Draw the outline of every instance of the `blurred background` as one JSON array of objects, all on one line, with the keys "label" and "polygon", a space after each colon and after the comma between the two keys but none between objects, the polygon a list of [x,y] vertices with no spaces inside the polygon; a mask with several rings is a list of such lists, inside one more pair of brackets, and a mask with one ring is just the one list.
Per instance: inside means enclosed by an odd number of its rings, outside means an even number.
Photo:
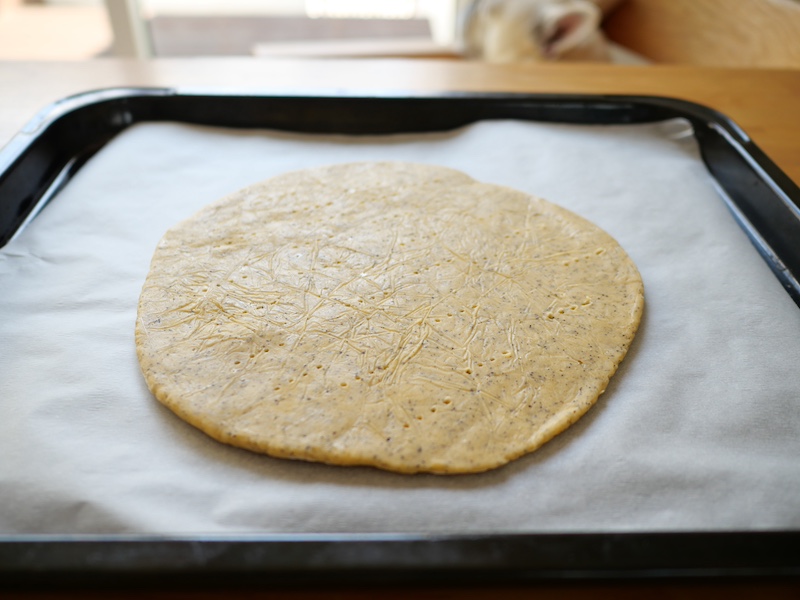
[{"label": "blurred background", "polygon": [[106,56],[140,57],[297,55],[308,54],[394,54],[425,55],[448,54],[454,42],[458,0],[145,0],[0,0],[0,59],[41,59],[80,60]]},{"label": "blurred background", "polygon": [[[0,0],[0,60],[81,60],[113,56],[124,57],[252,56],[459,58],[455,45],[459,12],[470,0]],[[800,0],[623,0],[604,22],[604,31],[613,42],[653,63],[693,64],[722,67],[800,68]]]}]

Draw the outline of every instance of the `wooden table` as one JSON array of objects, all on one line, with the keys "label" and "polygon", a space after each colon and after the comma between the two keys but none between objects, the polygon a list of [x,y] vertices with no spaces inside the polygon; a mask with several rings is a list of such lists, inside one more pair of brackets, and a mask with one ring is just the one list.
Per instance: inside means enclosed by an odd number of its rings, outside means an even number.
[{"label": "wooden table", "polygon": [[[237,59],[180,59],[143,62],[112,59],[70,63],[0,63],[0,145],[4,143],[44,106],[67,95],[98,88],[121,86],[217,86],[278,91],[344,90],[541,92],[663,95],[694,101],[715,108],[733,118],[794,181],[800,183],[800,71],[780,70],[734,70],[671,66],[635,67],[602,65],[556,65],[490,66],[457,61],[367,60],[263,60]],[[797,598],[800,593],[799,581],[748,581],[740,582],[669,582],[549,584],[495,588],[443,588],[392,590],[360,589],[268,591],[161,591],[149,597],[163,598],[325,598],[457,598],[602,598],[674,597],[739,599],[752,597]],[[135,598],[139,594],[119,590],[94,592],[0,592],[2,598]]]}]

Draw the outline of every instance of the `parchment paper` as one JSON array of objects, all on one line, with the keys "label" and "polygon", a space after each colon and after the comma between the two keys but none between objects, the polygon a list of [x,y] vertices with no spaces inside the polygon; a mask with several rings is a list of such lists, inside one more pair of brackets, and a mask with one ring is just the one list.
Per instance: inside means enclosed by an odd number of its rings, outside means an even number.
[{"label": "parchment paper", "polygon": [[[237,132],[171,124],[138,125],[124,132],[84,167],[67,187],[0,256],[0,533],[525,532],[771,529],[800,528],[800,314],[718,198],[691,137],[679,136],[681,123],[616,127],[581,127],[486,121],[448,134],[363,138],[304,136],[265,132]],[[513,186],[556,202],[594,221],[618,239],[640,268],[646,287],[646,310],[638,338],[605,395],[586,417],[538,451],[496,471],[470,476],[405,476],[364,468],[344,468],[275,459],[219,444],[175,417],[149,394],[137,365],[133,333],[137,299],[155,244],[166,229],[204,205],[239,188],[284,171],[337,162],[381,159],[409,160],[456,167],[480,180]]]}]

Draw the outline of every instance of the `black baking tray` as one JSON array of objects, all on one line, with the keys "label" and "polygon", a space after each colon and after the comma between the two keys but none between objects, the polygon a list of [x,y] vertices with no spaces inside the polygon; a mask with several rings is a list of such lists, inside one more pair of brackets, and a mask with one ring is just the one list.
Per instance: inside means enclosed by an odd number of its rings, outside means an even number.
[{"label": "black baking tray", "polygon": [[[79,586],[247,585],[477,583],[517,583],[521,581],[652,578],[792,577],[800,576],[800,531],[669,532],[469,535],[318,535],[142,536],[0,535],[0,586]],[[40,112],[0,152],[0,248],[7,243],[63,188],[86,161],[123,129],[140,122],[169,121],[236,128],[261,128],[302,133],[375,134],[446,131],[481,120],[502,119],[597,125],[648,123],[680,118],[689,122],[705,163],[723,199],[790,296],[800,307],[800,188],[767,157],[731,119],[709,108],[677,99],[636,96],[447,93],[424,95],[400,94],[285,94],[157,88],[117,88],[90,92],[63,99]]]}]

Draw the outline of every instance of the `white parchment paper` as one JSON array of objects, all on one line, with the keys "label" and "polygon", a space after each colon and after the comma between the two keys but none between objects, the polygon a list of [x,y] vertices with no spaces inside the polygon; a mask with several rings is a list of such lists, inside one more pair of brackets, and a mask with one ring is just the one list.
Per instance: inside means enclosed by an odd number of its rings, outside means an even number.
[{"label": "white parchment paper", "polygon": [[[91,160],[57,198],[0,254],[0,533],[479,532],[527,532],[769,529],[800,528],[800,312],[742,233],[715,192],[691,138],[676,136],[677,123],[618,127],[582,127],[486,121],[448,134],[360,138],[307,136],[158,124],[139,125],[127,130]],[[608,390],[586,417],[540,450],[496,471],[470,476],[405,476],[364,468],[344,468],[280,460],[221,445],[175,417],[149,394],[138,367],[133,338],[136,303],[156,243],[165,230],[202,206],[241,187],[285,171],[329,163],[382,159],[424,162],[456,167],[483,181],[509,185],[549,199],[583,215],[616,237],[640,268],[646,287],[646,312],[636,341]]]}]

